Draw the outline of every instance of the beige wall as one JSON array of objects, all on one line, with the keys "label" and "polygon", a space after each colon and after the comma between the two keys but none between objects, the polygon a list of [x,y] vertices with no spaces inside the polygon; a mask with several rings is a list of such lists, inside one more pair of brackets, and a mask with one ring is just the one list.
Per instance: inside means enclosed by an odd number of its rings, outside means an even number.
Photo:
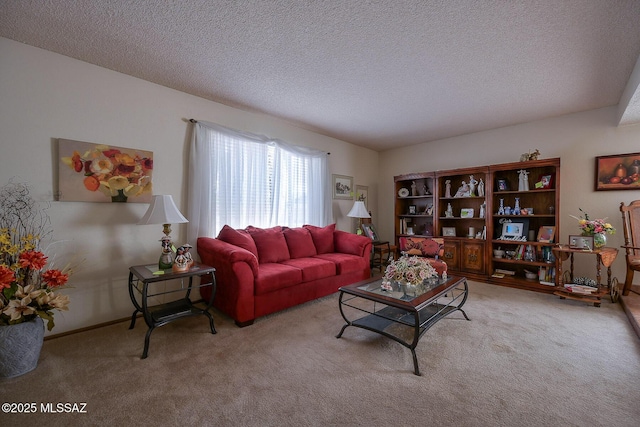
[{"label": "beige wall", "polygon": [[[52,201],[57,168],[54,140],[61,138],[150,150],[154,152],[154,194],[171,194],[182,212],[186,214],[187,159],[189,126],[183,119],[195,118],[280,139],[297,145],[310,146],[330,152],[330,172],[354,177],[354,183],[369,186],[372,206],[376,206],[378,153],[302,129],[265,115],[250,113],[192,96],[125,75],[0,37],[0,186],[12,179],[28,182],[37,200],[51,201],[50,214],[56,240],[65,240],[65,254],[77,253],[85,259],[71,281],[74,288],[67,291],[71,298],[70,311],[55,315],[56,326],[52,333],[59,333],[130,316],[133,309],[127,291],[128,266],[157,262],[161,226],[135,226],[149,205],[137,203],[120,204],[65,202]],[[350,230],[356,222],[345,216],[354,202],[333,201],[334,218],[339,229]],[[186,235],[186,225],[173,225],[174,241],[182,243]]]},{"label": "beige wall", "polygon": [[[518,161],[522,153],[540,149],[541,158],[560,157],[561,163],[560,242],[567,242],[568,234],[579,234],[576,222],[570,215],[579,215],[579,207],[595,218],[607,217],[620,233],[608,237],[608,246],[618,247],[623,244],[621,217],[619,210],[620,203],[640,199],[640,191],[594,191],[595,156],[640,152],[640,125],[616,127],[617,110],[615,106],[606,108],[482,132],[380,153],[380,181],[378,229],[383,238],[392,240],[394,223],[393,215],[394,191],[393,177],[400,174],[477,166]],[[594,257],[576,257],[577,274],[595,276]],[[624,258],[619,255],[614,264],[613,273],[620,281],[624,280]]]}]

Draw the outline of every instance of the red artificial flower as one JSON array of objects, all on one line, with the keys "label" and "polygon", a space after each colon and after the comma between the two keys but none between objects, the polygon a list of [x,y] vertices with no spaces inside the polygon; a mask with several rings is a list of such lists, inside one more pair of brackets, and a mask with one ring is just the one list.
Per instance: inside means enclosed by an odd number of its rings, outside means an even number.
[{"label": "red artificial flower", "polygon": [[68,281],[68,274],[63,274],[60,270],[52,269],[53,270],[48,270],[42,274],[42,278],[47,284],[47,286],[52,288],[62,286]]},{"label": "red artificial flower", "polygon": [[153,159],[148,158],[144,158],[142,162],[142,167],[145,172],[153,169]]},{"label": "red artificial flower", "polygon": [[45,266],[47,261],[47,257],[40,251],[30,250],[31,251],[22,252],[19,256],[19,264],[21,268],[29,268],[37,270],[41,269]]},{"label": "red artificial flower", "polygon": [[108,149],[110,150],[105,150],[102,152],[104,156],[108,157],[109,158],[115,157],[116,155],[121,153],[121,151],[117,149]]},{"label": "red artificial flower", "polygon": [[0,290],[1,290],[5,288],[10,288],[11,285],[15,279],[15,276],[14,271],[9,268],[5,266],[0,266]]},{"label": "red artificial flower", "polygon": [[76,172],[78,172],[82,171],[83,167],[83,163],[79,153],[76,151],[74,151],[72,158],[73,165]]}]

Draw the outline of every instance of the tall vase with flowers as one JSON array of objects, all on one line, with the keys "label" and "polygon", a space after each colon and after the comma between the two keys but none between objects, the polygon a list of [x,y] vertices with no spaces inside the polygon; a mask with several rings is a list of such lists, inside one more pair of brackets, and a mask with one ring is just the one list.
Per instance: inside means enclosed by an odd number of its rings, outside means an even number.
[{"label": "tall vase with flowers", "polygon": [[599,219],[591,219],[588,214],[580,208],[579,209],[582,214],[580,217],[570,216],[578,220],[578,224],[582,235],[587,236],[594,236],[594,247],[597,249],[604,247],[607,243],[606,234],[614,234],[616,230],[607,220],[607,218]]},{"label": "tall vase with flowers", "polygon": [[[44,334],[43,320],[47,320],[47,329],[51,331],[54,326],[54,310],[68,310],[69,297],[58,292],[67,283],[71,270],[69,265],[61,269],[55,268],[40,246],[52,233],[49,217],[46,212],[47,207],[42,208],[29,194],[29,188],[24,184],[10,183],[0,189],[0,362],[0,377],[10,377],[20,375],[34,369],[37,363]],[[20,341],[26,339],[29,344]]]}]

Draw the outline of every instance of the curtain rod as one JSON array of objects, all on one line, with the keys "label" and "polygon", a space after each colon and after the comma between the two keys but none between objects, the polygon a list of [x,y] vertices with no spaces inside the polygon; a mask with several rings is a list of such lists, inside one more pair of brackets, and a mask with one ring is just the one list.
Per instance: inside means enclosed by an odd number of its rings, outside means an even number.
[{"label": "curtain rod", "polygon": [[[190,119],[188,119],[188,121],[195,124],[196,123],[198,123],[198,121],[192,118]],[[332,153],[328,152],[327,151],[327,155],[329,155]]]}]

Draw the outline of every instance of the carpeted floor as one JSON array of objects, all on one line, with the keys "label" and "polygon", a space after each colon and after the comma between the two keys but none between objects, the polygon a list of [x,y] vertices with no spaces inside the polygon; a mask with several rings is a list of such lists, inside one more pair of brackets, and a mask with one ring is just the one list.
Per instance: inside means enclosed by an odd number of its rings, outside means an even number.
[{"label": "carpeted floor", "polygon": [[[39,410],[34,414],[0,414],[0,425],[96,425],[140,426],[201,425],[224,426],[370,426],[397,425],[484,426],[636,426],[640,424],[640,343],[620,305],[605,301],[600,308],[547,295],[473,282],[465,309],[471,322],[458,313],[438,323],[424,337],[416,349],[423,377],[414,376],[410,351],[394,342],[364,330],[348,327],[341,339],[335,338],[343,323],[338,308],[337,294],[263,318],[250,327],[238,329],[230,319],[214,311],[218,334],[210,335],[205,317],[189,318],[157,329],[152,335],[148,360],[140,360],[146,328],[141,319],[134,330],[128,330],[128,322],[45,341],[38,369],[19,378],[0,381],[2,402],[35,402]],[[86,403],[86,413],[41,413],[40,403]]]}]

